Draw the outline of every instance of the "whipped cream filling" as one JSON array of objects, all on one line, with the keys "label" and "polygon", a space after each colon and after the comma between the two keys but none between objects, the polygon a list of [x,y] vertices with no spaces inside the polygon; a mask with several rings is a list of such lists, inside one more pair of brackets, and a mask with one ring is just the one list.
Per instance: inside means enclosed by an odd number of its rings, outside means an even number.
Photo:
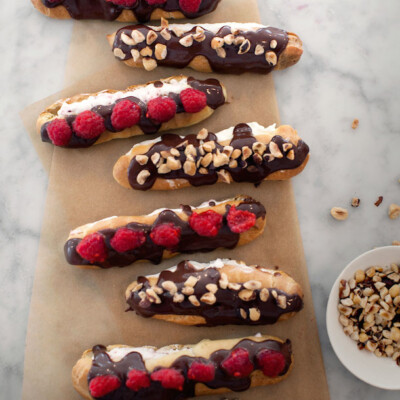
[{"label": "whipped cream filling", "polygon": [[[201,271],[210,268],[216,268],[218,269],[224,267],[224,265],[228,265],[238,267],[244,272],[249,273],[254,273],[254,268],[247,265],[238,261],[229,259],[221,259],[217,259],[206,263],[202,263],[190,260],[188,262],[194,267],[196,271]],[[174,272],[178,269],[176,265],[166,270]],[[151,278],[159,277],[160,273],[156,274],[145,276]]]},{"label": "whipped cream filling", "polygon": [[158,349],[154,347],[149,346],[135,347],[116,347],[111,350],[107,352],[113,362],[118,362],[124,358],[128,354],[134,352],[140,353],[144,361],[151,359],[155,359],[160,358],[169,354],[177,352],[191,349],[191,347],[185,346],[180,348],[178,347],[174,347],[173,346],[163,347]]},{"label": "whipped cream filling", "polygon": [[[169,24],[168,29],[171,30],[179,30],[183,32],[189,32],[193,27],[200,26],[204,29],[214,33],[215,34],[224,26],[229,26],[231,29],[231,33],[237,30],[246,31],[256,31],[262,28],[266,28],[267,26],[256,23],[247,23],[227,22],[222,23],[207,24],[198,24],[189,24],[191,23],[183,24]],[[161,27],[157,26],[148,26],[152,29],[159,31]]]},{"label": "whipped cream filling", "polygon": [[[229,198],[231,199],[220,200],[222,201],[216,201],[212,199],[204,202],[198,206],[195,207],[193,206],[190,207],[195,210],[198,209],[205,207],[209,207],[210,206],[209,204],[210,202],[214,202],[215,204],[216,205],[233,200],[233,198]],[[161,212],[166,210],[170,210],[177,213],[177,212],[181,212],[183,210],[181,208],[175,209],[165,208],[161,208],[153,211],[153,212],[147,215],[151,216],[155,214],[161,213]]]},{"label": "whipped cream filling", "polygon": [[69,115],[75,115],[87,110],[89,110],[97,106],[108,106],[114,104],[117,100],[128,97],[133,96],[146,103],[155,98],[161,96],[165,96],[171,93],[179,93],[185,89],[190,88],[186,77],[178,80],[176,78],[169,81],[162,81],[163,83],[162,87],[157,87],[152,84],[144,85],[129,91],[117,91],[113,93],[109,93],[105,91],[102,91],[95,95],[92,95],[82,100],[83,101],[69,103],[70,99],[66,99],[62,104],[57,114],[60,117],[65,117]]},{"label": "whipped cream filling", "polygon": [[[262,126],[256,122],[246,123],[252,130],[252,134],[256,137],[260,135],[273,134],[276,129],[276,123],[273,124],[267,127]],[[233,132],[235,127],[231,127],[217,133],[216,134],[218,142],[232,140],[233,136]],[[149,145],[160,142],[162,137],[157,138],[144,141],[137,144],[126,154],[130,154],[136,146]],[[184,139],[184,136],[179,136],[183,139]]]}]

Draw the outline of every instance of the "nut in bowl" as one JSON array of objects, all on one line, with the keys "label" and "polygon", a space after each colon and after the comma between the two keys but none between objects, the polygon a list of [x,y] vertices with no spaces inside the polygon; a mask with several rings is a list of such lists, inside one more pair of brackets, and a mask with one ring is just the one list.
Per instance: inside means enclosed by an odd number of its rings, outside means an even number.
[{"label": "nut in bowl", "polygon": [[396,292],[399,284],[397,266],[400,266],[400,247],[394,246],[388,246],[375,249],[365,253],[353,260],[341,273],[333,286],[329,297],[327,309],[327,330],[333,349],[340,360],[347,369],[360,379],[371,385],[384,389],[395,390],[400,390],[400,350],[400,341],[398,335],[400,331],[399,296]]}]

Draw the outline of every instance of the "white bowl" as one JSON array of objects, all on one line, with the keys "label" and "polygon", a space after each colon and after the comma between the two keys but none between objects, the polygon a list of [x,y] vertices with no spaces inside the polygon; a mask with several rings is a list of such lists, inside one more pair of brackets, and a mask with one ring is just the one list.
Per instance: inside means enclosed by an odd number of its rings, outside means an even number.
[{"label": "white bowl", "polygon": [[347,266],[341,273],[332,287],[328,302],[326,318],[328,335],[333,348],[339,359],[346,368],[357,377],[369,384],[383,389],[396,390],[400,390],[400,368],[391,358],[385,357],[380,358],[366,350],[359,350],[355,341],[345,334],[339,320],[339,312],[337,308],[338,302],[339,282],[343,279],[347,280],[352,278],[356,270],[360,269],[364,270],[371,266],[386,266],[392,263],[400,264],[400,246],[389,246],[385,247],[377,248],[361,255],[348,264]]}]

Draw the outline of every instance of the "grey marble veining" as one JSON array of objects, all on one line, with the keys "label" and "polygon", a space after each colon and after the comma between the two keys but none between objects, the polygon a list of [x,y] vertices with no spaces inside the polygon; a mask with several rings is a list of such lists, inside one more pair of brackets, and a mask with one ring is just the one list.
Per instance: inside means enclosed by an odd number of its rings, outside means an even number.
[{"label": "grey marble veining", "polygon": [[[325,308],[331,285],[342,268],[357,255],[374,247],[390,244],[394,240],[400,240],[400,220],[392,221],[387,216],[388,205],[393,202],[400,203],[400,116],[399,83],[400,59],[398,47],[400,4],[399,0],[322,0],[258,0],[263,23],[286,28],[299,34],[304,43],[305,53],[298,66],[274,75],[282,122],[293,125],[310,145],[312,158],[306,170],[294,182],[297,205],[331,395],[334,400],[360,399],[369,400],[379,398],[383,400],[399,399],[399,392],[381,391],[360,381],[345,370],[334,354],[327,338],[325,319]],[[0,70],[2,94],[0,101],[2,119],[0,141],[0,251],[2,259],[0,288],[0,398],[9,400],[20,399],[22,381],[24,348],[29,305],[47,183],[47,178],[18,117],[18,112],[25,106],[62,88],[67,49],[72,25],[69,21],[59,22],[44,17],[34,10],[29,0],[3,3],[0,18],[2,33]],[[346,222],[334,221],[329,214],[331,206],[347,206],[351,215]],[[353,196],[361,197],[361,207],[350,210],[349,203]],[[360,119],[359,129],[353,131],[350,126],[354,118]],[[374,203],[380,194],[385,198],[378,209]]]}]

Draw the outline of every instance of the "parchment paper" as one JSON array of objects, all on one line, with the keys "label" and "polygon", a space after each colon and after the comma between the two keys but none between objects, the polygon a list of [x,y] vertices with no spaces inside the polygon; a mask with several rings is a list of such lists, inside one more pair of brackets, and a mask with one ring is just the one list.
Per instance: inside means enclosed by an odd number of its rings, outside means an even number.
[{"label": "parchment paper", "polygon": [[[71,369],[83,351],[96,344],[165,345],[172,343],[195,343],[204,338],[216,339],[245,336],[259,332],[292,339],[296,366],[288,379],[277,385],[258,388],[246,392],[206,397],[204,399],[310,399],[329,399],[296,210],[291,182],[265,182],[257,188],[250,184],[218,185],[164,192],[140,192],[122,188],[112,179],[112,168],[118,157],[143,138],[117,140],[88,149],[74,150],[55,148],[40,142],[35,130],[37,114],[56,99],[77,93],[108,88],[123,88],[129,84],[140,83],[177,74],[174,70],[158,69],[150,73],[129,68],[114,60],[103,35],[112,32],[116,24],[98,22],[76,22],[67,69],[67,79],[72,82],[90,72],[90,77],[53,96],[31,106],[23,112],[24,122],[40,155],[49,164],[49,154],[53,153],[45,211],[32,297],[26,346],[23,395],[25,400],[80,399],[71,384]],[[125,313],[124,292],[128,284],[141,274],[154,273],[189,258],[200,261],[208,261],[218,257],[227,257],[265,266],[279,265],[302,284],[305,294],[305,308],[294,318],[273,326],[247,327],[230,326],[211,328],[185,327],[160,321],[140,318],[132,312]],[[113,215],[140,215],[161,207],[176,207],[183,203],[195,205],[211,198],[224,199],[238,194],[248,194],[263,202],[267,209],[267,228],[262,236],[248,245],[230,250],[219,250],[206,254],[182,255],[158,265],[139,263],[122,269],[98,270],[81,270],[66,263],[63,254],[63,246],[70,230],[82,224]],[[278,111],[272,77],[249,74],[238,76],[220,76],[213,74],[228,87],[230,103],[221,108],[208,120],[184,132],[196,132],[203,126],[214,132],[240,122],[256,121],[266,125],[279,121]],[[215,14],[202,18],[208,21],[259,21],[256,1],[224,0]],[[207,76],[184,69],[183,73],[201,78]]]}]

